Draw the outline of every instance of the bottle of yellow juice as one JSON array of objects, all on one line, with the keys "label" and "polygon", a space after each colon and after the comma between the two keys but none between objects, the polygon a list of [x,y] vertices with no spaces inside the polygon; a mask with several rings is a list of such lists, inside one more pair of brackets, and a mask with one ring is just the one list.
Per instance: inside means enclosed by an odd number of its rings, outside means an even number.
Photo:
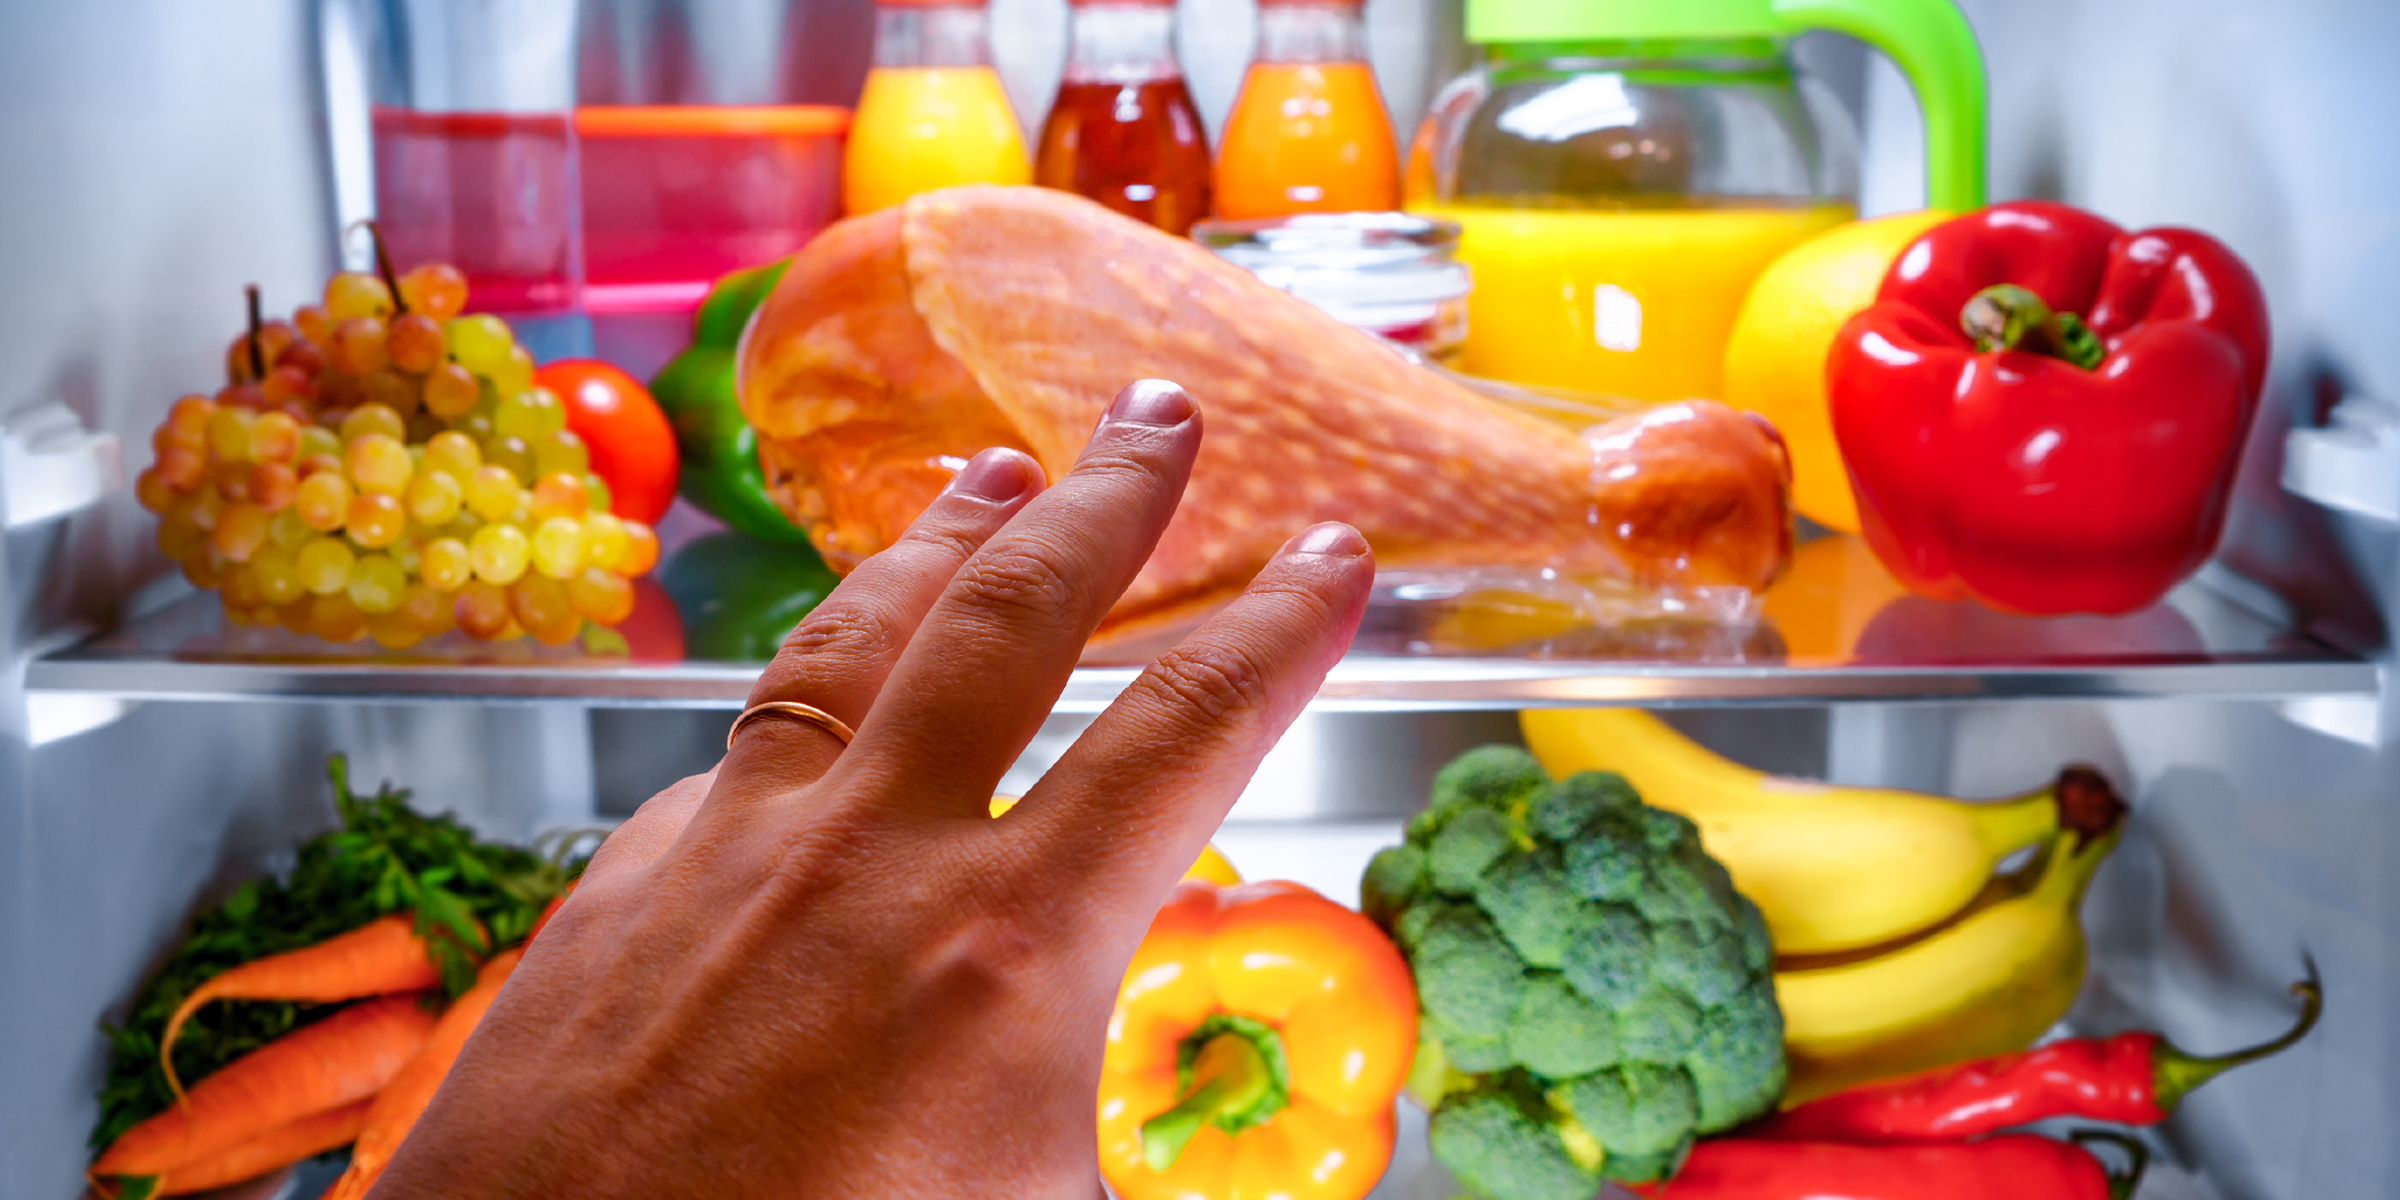
[{"label": "bottle of yellow juice", "polygon": [[1412,143],[1405,181],[1408,209],[1461,224],[1460,256],[1473,273],[1461,370],[1505,380],[1653,402],[1719,395],[1724,344],[1751,281],[1786,248],[1856,216],[1857,135],[1830,91],[1794,72],[1788,48],[1820,4],[1848,31],[1885,48],[1911,75],[1927,110],[1928,160],[1936,206],[1975,207],[1982,191],[1982,76],[1971,33],[1949,0],[1467,0],[1468,40],[1483,44],[1488,60],[1441,92]]},{"label": "bottle of yellow juice", "polygon": [[990,58],[987,9],[985,3],[917,3],[906,0],[885,0],[877,6],[875,59],[864,86],[845,148],[843,191],[845,212],[856,215],[895,205],[920,192],[970,183],[1023,184],[1031,182],[1031,165],[1022,131]]}]

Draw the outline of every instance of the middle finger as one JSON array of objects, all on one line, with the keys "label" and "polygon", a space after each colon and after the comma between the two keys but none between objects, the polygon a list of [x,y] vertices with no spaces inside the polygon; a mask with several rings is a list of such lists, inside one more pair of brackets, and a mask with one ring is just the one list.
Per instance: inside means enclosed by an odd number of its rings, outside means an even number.
[{"label": "middle finger", "polygon": [[968,560],[927,615],[916,638],[898,661],[843,767],[878,772],[909,784],[886,791],[949,816],[980,812],[1000,777],[1045,719],[1093,630],[1140,570],[1176,510],[1201,439],[1201,414],[1183,389],[1165,381],[1143,379],[1120,391],[1073,470],[1037,498]]},{"label": "middle finger", "polygon": [[[794,701],[812,706],[855,728],[861,725],[894,664],[943,589],[970,555],[1022,508],[1042,487],[1041,468],[1028,455],[1009,449],[991,449],[977,455],[895,543],[861,563],[827,598],[792,630],[753,689],[748,702]],[[769,716],[743,725],[726,756],[710,796],[777,793],[818,778],[843,750],[838,738],[821,727],[780,716]]]}]

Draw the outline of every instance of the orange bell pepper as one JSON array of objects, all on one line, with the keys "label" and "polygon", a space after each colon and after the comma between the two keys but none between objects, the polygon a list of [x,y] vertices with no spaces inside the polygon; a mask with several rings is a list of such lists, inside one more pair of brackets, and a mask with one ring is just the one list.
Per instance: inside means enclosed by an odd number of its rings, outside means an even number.
[{"label": "orange bell pepper", "polygon": [[1412,978],[1397,950],[1369,920],[1297,884],[1277,881],[1225,887],[1186,879],[1159,913],[1129,965],[1110,1020],[1098,1102],[1098,1136],[1102,1173],[1120,1200],[1360,1200],[1375,1186],[1389,1162],[1394,1142],[1394,1103],[1415,1049],[1417,1008]]}]

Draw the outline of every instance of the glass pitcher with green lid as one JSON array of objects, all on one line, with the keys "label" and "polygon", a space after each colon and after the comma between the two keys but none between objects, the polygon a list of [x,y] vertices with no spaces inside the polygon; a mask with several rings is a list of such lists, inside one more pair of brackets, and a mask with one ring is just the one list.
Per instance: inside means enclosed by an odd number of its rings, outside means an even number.
[{"label": "glass pitcher with green lid", "polygon": [[1474,273],[1461,368],[1477,375],[1651,402],[1717,396],[1724,343],[1751,280],[1789,246],[1855,217],[1857,138],[1848,116],[1824,86],[1794,74],[1790,43],[1810,28],[1850,33],[1887,53],[1910,79],[1925,114],[1929,205],[1963,212],[1983,203],[1985,79],[1974,35],[1951,0],[1466,0],[1467,40],[1482,46],[1486,60],[1438,94],[1411,147],[1405,182],[1408,209],[1461,224],[1460,256]]}]

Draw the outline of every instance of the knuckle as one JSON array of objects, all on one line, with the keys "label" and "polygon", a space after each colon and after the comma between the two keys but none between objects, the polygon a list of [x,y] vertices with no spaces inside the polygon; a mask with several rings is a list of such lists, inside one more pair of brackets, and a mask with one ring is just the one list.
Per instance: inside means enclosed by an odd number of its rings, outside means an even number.
[{"label": "knuckle", "polygon": [[1143,672],[1144,685],[1207,724],[1233,723],[1264,707],[1268,686],[1265,668],[1242,647],[1223,642],[1197,642],[1174,647]]},{"label": "knuckle", "polygon": [[853,601],[836,605],[821,605],[784,637],[777,655],[777,663],[797,665],[795,660],[822,661],[826,659],[855,660],[874,658],[890,649],[890,623],[877,606]]},{"label": "knuckle", "polygon": [[1029,618],[1045,626],[1061,621],[1079,610],[1080,591],[1069,570],[1060,565],[1068,555],[1037,543],[987,553],[969,562],[954,580],[953,594],[960,602],[1014,623]]}]

